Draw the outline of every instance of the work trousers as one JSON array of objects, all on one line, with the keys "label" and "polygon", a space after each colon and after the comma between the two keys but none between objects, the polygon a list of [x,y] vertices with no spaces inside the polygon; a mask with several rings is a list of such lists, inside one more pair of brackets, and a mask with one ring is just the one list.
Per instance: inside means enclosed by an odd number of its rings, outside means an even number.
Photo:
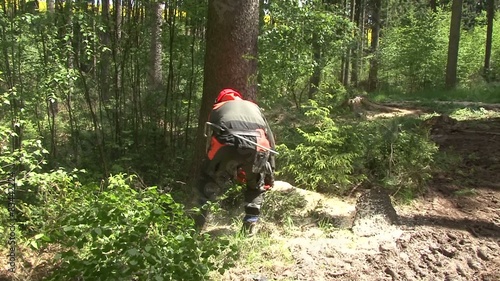
[{"label": "work trousers", "polygon": [[[246,178],[244,193],[245,220],[252,221],[256,221],[260,214],[260,210],[263,203],[265,190],[264,188],[265,168],[256,173],[252,170],[257,151],[249,148],[238,148],[234,146],[223,146],[217,152],[211,161],[207,158],[203,159],[202,167],[197,187],[198,195],[198,203],[203,206],[208,200],[213,202],[229,188],[237,176],[238,169],[242,169],[245,174]],[[205,219],[208,212],[204,211],[196,220],[197,227],[201,228],[205,223]]]}]

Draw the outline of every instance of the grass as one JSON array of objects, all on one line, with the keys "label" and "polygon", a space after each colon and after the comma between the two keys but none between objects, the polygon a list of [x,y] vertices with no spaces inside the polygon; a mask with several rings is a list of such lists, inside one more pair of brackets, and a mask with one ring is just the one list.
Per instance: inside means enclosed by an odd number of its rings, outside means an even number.
[{"label": "grass", "polygon": [[280,273],[279,270],[294,265],[294,260],[292,254],[285,244],[284,240],[279,240],[273,237],[268,233],[264,231],[258,233],[255,237],[247,238],[237,234],[229,238],[231,242],[237,245],[241,257],[236,261],[232,270],[230,270],[229,274],[221,274],[218,272],[212,272],[210,276],[210,280],[232,280],[228,276],[235,274],[241,277],[244,276],[252,276],[252,278],[262,276],[269,277]]},{"label": "grass", "polygon": [[458,190],[454,192],[455,197],[456,196],[463,197],[469,196],[473,196],[477,195],[477,190],[473,188],[464,188],[459,190]]},{"label": "grass", "polygon": [[[497,110],[485,109],[489,108],[483,104],[496,104],[500,103],[500,86],[479,87],[474,89],[469,89],[461,88],[449,91],[437,89],[433,89],[412,93],[406,93],[385,91],[381,91],[371,94],[370,99],[376,102],[382,103],[387,102],[408,102],[417,108],[422,108],[426,113],[421,117],[430,117],[436,114],[445,114],[458,120],[482,119],[500,117],[500,112]],[[472,104],[465,105],[458,102],[469,102]]]},{"label": "grass", "polygon": [[463,108],[457,109],[452,112],[451,112],[450,116],[458,120],[473,120],[478,119],[495,118],[500,117],[500,112],[492,110],[488,110],[481,107],[480,107],[476,109],[472,108]]},{"label": "grass", "polygon": [[422,102],[429,101],[463,101],[472,102],[495,103],[500,103],[500,86],[495,85],[493,86],[483,86],[472,89],[460,88],[448,91],[441,89],[429,89],[411,93],[406,93],[385,91],[381,91],[371,94],[369,98],[376,102],[397,101],[418,101]]}]

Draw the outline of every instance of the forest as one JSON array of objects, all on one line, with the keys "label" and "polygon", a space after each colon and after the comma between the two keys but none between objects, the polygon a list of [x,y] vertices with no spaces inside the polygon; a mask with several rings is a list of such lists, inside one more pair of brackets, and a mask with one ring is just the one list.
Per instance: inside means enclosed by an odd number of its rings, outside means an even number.
[{"label": "forest", "polygon": [[[500,24],[498,0],[175,0],[48,1],[0,0],[0,184],[1,280],[259,280],[244,274],[262,273],[275,280],[349,280],[358,271],[311,279],[300,269],[285,275],[270,264],[261,267],[244,265],[252,263],[251,250],[256,260],[277,254],[290,264],[297,263],[293,250],[265,248],[277,243],[271,232],[291,234],[279,227],[297,228],[299,220],[293,210],[306,207],[304,197],[269,192],[261,241],[246,240],[233,232],[227,235],[196,231],[191,216],[199,210],[192,205],[192,194],[206,144],[202,129],[217,94],[224,88],[238,89],[244,97],[257,103],[263,110],[276,137],[278,153],[276,179],[312,194],[354,202],[359,192],[376,186],[387,192],[401,215],[405,207],[424,198],[446,179],[461,187],[443,193],[447,196],[475,196],[478,202],[490,195],[493,210],[498,210],[500,164],[498,148],[500,127]],[[241,187],[235,186],[218,202],[205,207],[225,218],[228,229],[238,229],[237,215],[229,210],[239,205]],[[342,227],[336,219],[316,219],[314,226],[335,236]],[[485,236],[494,240],[500,237],[500,219],[494,211],[484,222],[494,234]],[[394,280],[438,280],[442,275],[400,275],[384,272]],[[500,265],[491,255],[481,266],[476,272]],[[478,275],[464,271],[460,279]],[[495,280],[496,276],[484,275],[481,280]],[[383,280],[367,274],[366,280]]]}]

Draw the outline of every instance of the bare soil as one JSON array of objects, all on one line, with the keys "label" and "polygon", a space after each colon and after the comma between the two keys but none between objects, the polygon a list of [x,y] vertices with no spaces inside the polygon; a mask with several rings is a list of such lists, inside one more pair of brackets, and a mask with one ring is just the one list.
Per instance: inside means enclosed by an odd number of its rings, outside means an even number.
[{"label": "bare soil", "polygon": [[[264,232],[284,246],[287,258],[280,257],[272,251],[266,254],[273,263],[261,266],[240,264],[216,280],[306,280],[310,281],[335,280],[476,280],[488,281],[500,280],[500,118],[460,121],[443,116],[427,122],[433,139],[439,145],[440,150],[457,159],[451,171],[445,167],[433,175],[433,179],[428,184],[428,192],[410,205],[396,206],[397,224],[373,214],[371,223],[363,224],[369,231],[353,231],[352,221],[355,216],[355,200],[343,200],[330,198],[314,199],[318,194],[305,194],[309,201],[316,201],[309,214],[322,214],[333,222],[346,219],[352,227],[339,227],[331,231],[317,223],[311,223],[305,217],[302,224],[286,232],[264,225]],[[276,191],[283,189],[278,182]]]}]

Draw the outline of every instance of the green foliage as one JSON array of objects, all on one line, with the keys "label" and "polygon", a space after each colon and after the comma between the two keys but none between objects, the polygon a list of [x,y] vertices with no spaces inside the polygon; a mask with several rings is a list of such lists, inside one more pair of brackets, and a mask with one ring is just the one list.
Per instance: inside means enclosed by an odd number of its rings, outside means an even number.
[{"label": "green foliage", "polygon": [[401,188],[406,189],[413,190],[417,193],[421,192],[424,185],[425,180],[430,178],[430,174],[434,157],[437,152],[438,148],[433,142],[429,140],[428,135],[417,127],[418,122],[410,119],[394,119],[391,120],[361,123],[357,133],[363,135],[364,156],[358,168],[368,174],[369,178],[380,182],[394,192],[398,192]]},{"label": "green foliage", "polygon": [[472,120],[477,119],[496,118],[500,117],[500,113],[494,110],[486,110],[486,109],[482,107],[474,108],[466,107],[468,108],[460,108],[453,111],[450,115],[452,117],[458,120]]},{"label": "green foliage", "polygon": [[[5,191],[0,194],[1,198],[4,198],[6,191],[13,183],[16,189],[21,193],[18,199],[27,200],[39,187],[36,185],[29,185],[28,183],[32,176],[41,171],[42,167],[46,162],[45,156],[48,152],[42,145],[42,141],[37,138],[22,138],[19,134],[20,128],[28,126],[26,121],[13,114],[9,114],[12,118],[10,124],[0,123],[0,190]],[[10,105],[10,101],[15,94],[4,94],[0,99],[0,111]],[[20,142],[19,147],[15,147],[15,143]],[[10,110],[5,112],[11,113]]]},{"label": "green foliage", "polygon": [[435,107],[435,112],[440,112],[441,104],[434,103],[434,101],[459,101],[495,103],[500,103],[500,87],[494,84],[488,85],[481,84],[483,85],[478,85],[473,89],[469,89],[461,87],[450,91],[439,89],[427,89],[411,93],[407,93],[400,91],[380,91],[371,95],[370,99],[377,102],[383,102],[390,101],[388,102],[401,101],[414,101],[419,103],[422,102],[427,107]]},{"label": "green foliage", "polygon": [[175,203],[169,194],[159,194],[156,187],[138,190],[130,186],[134,177],[118,174],[107,179],[109,183],[104,189],[96,185],[87,185],[67,190],[63,200],[58,203],[54,202],[54,209],[60,211],[58,220],[42,229],[41,235],[34,237],[62,245],[64,250],[56,256],[57,270],[52,273],[51,280],[82,278],[86,280],[128,280],[136,278],[158,280],[203,280],[210,270],[216,269],[213,258],[225,245],[223,241],[213,241],[204,236],[200,236],[195,232],[192,221],[185,215],[182,205]]},{"label": "green foliage", "polygon": [[413,190],[418,193],[423,186],[423,182],[430,177],[430,169],[438,147],[428,139],[427,133],[417,128],[418,120],[408,119],[401,119],[370,121],[360,121],[355,124],[344,123],[340,125],[333,121],[329,111],[326,107],[321,107],[313,102],[313,108],[306,113],[307,120],[303,126],[298,129],[303,138],[296,146],[282,144],[279,148],[281,152],[279,159],[282,168],[279,172],[282,177],[293,180],[297,185],[310,189],[314,189],[338,193],[345,193],[350,186],[366,182],[383,184],[395,193],[402,188]]},{"label": "green foliage", "polygon": [[[46,152],[38,139],[24,138],[21,147],[14,150],[10,147],[13,138],[18,136],[9,127],[2,125],[0,129],[0,162],[2,201],[6,201],[7,190],[14,182],[15,188],[16,223],[19,227],[16,242],[28,245],[35,251],[45,251],[50,244],[63,249],[53,260],[55,267],[51,276],[45,276],[49,280],[55,280],[81,278],[85,280],[129,280],[133,279],[176,280],[204,280],[212,270],[224,271],[236,253],[234,246],[224,239],[214,239],[196,232],[191,219],[185,214],[183,206],[173,200],[170,194],[161,193],[156,187],[145,188],[131,177],[121,174],[110,177],[100,185],[79,183],[77,174],[85,171],[76,170],[70,173],[60,169],[47,172],[42,171]],[[2,229],[11,218],[5,204],[0,207],[0,216]],[[222,251],[224,256],[218,256]]]},{"label": "green foliage", "polygon": [[477,190],[473,188],[464,188],[462,189],[456,190],[454,193],[454,195],[459,197],[476,196],[478,194]]},{"label": "green foliage", "polygon": [[347,185],[362,179],[353,174],[353,165],[354,159],[360,157],[359,152],[352,147],[353,142],[349,142],[347,133],[349,129],[346,127],[339,127],[329,116],[330,110],[325,107],[320,107],[314,102],[312,102],[313,109],[307,111],[305,115],[311,123],[308,128],[298,129],[304,141],[299,143],[293,150],[283,144],[278,147],[281,153],[280,159],[283,167],[282,172],[293,176],[298,186],[306,186],[311,189],[326,189],[332,191],[338,189],[342,190]]},{"label": "green foliage", "polygon": [[[383,31],[384,35],[380,43],[380,77],[383,90],[399,91],[407,94],[422,91],[434,92],[436,88],[443,88],[447,57],[450,16],[450,12],[446,10],[440,10],[436,12],[416,6],[409,6],[405,11],[397,16],[397,20],[390,25],[384,27]],[[462,29],[461,33],[458,60],[457,78],[463,88],[473,89],[479,86],[481,88],[485,81],[498,81],[498,74],[499,40],[494,41],[499,37],[498,32],[493,32],[491,67],[484,76],[483,70],[486,35],[486,24],[476,24],[474,28]],[[478,22],[485,22],[485,12],[477,17]],[[494,22],[494,28],[500,26],[497,18]]]},{"label": "green foliage", "polygon": [[[274,103],[282,99],[289,101],[300,107],[306,98],[309,85],[309,80],[316,66],[323,70],[324,80],[329,81],[333,78],[333,68],[337,66],[337,62],[334,58],[339,57],[352,39],[354,25],[345,18],[341,11],[334,9],[328,9],[319,1],[308,1],[300,5],[295,1],[271,1],[268,12],[271,21],[263,25],[259,42],[259,71],[262,77],[261,86],[262,97],[268,102]],[[320,47],[321,57],[320,61],[314,61],[312,54],[312,44],[315,39]],[[327,91],[327,87],[322,86],[321,91]]]},{"label": "green foliage", "polygon": [[435,13],[429,10],[418,10],[410,9],[400,20],[400,24],[396,25],[392,28],[384,29],[384,36],[381,42],[380,48],[381,56],[381,73],[385,80],[390,84],[390,88],[394,90],[398,89],[411,92],[427,88],[439,87],[443,85],[446,61],[447,39],[449,18],[447,13]]}]

